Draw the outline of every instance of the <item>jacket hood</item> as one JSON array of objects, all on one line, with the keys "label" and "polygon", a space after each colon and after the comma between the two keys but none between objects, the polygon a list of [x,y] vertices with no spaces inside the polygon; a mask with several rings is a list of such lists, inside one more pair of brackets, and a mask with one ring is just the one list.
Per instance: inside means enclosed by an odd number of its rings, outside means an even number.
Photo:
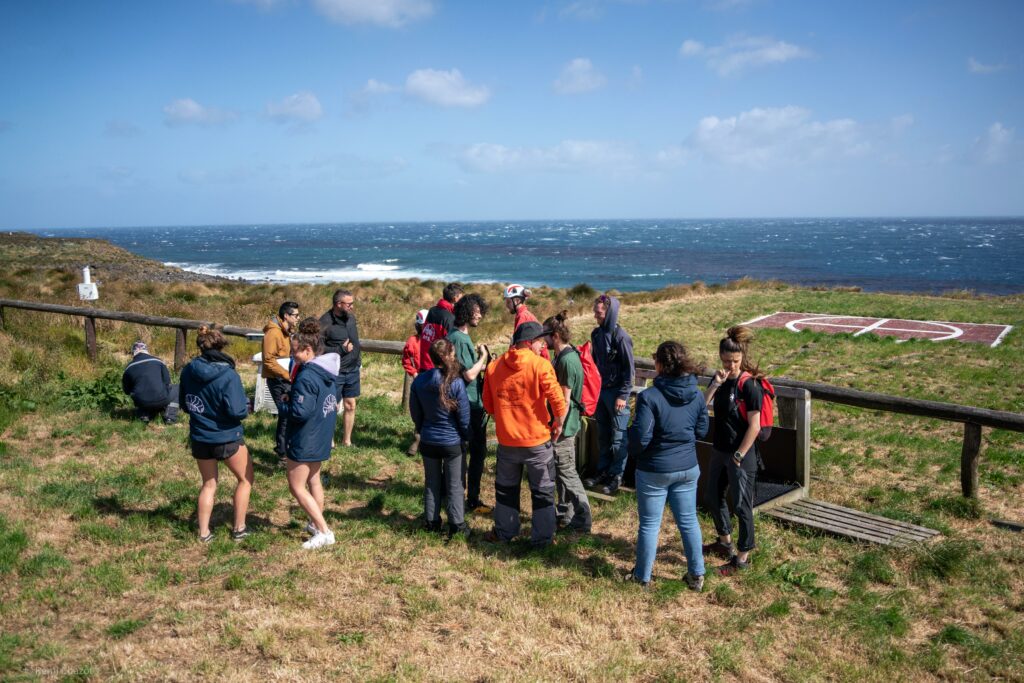
[{"label": "jacket hood", "polygon": [[307,365],[317,368],[328,375],[331,381],[338,376],[340,369],[340,357],[338,353],[330,352],[317,357],[310,361]]},{"label": "jacket hood", "polygon": [[208,384],[226,373],[233,371],[231,365],[226,362],[218,361],[213,361],[201,355],[192,362],[192,367],[197,378],[204,384]]},{"label": "jacket hood", "polygon": [[437,302],[437,306],[444,309],[449,312],[453,314],[454,308],[454,304],[453,304],[442,298]]},{"label": "jacket hood", "polygon": [[620,303],[618,299],[613,296],[608,296],[609,302],[607,313],[604,321],[601,326],[602,331],[610,338],[618,322]]},{"label": "jacket hood", "polygon": [[677,406],[685,405],[698,398],[704,399],[698,388],[698,384],[695,376],[690,374],[677,377],[671,377],[660,375],[654,379],[653,383],[662,393],[670,405]]},{"label": "jacket hood", "polygon": [[264,334],[266,334],[273,329],[277,328],[284,332],[284,327],[276,316],[273,316],[265,325],[263,329]]},{"label": "jacket hood", "polygon": [[517,371],[529,365],[533,357],[540,358],[529,348],[521,348],[523,349],[512,348],[501,357],[501,361],[513,371]]}]

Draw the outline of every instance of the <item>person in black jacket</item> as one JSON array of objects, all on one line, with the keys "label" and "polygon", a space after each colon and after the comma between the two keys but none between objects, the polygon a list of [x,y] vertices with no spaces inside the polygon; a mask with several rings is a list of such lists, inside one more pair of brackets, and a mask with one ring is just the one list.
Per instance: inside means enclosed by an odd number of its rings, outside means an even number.
[{"label": "person in black jacket", "polygon": [[136,417],[145,424],[158,415],[162,413],[164,424],[176,424],[179,406],[178,400],[178,386],[171,383],[169,370],[162,360],[149,354],[147,346],[142,340],[135,342],[131,350],[132,359],[127,366],[122,377],[122,388],[132,399],[136,409]]},{"label": "person in black jacket", "polygon": [[340,358],[340,365],[337,378],[338,398],[343,401],[344,414],[342,446],[352,446],[352,440],[357,400],[360,394],[361,349],[356,320],[353,310],[354,297],[351,291],[340,289],[333,294],[331,309],[321,316],[319,321],[325,352],[338,354]]},{"label": "person in black jacket", "polygon": [[217,488],[218,462],[223,461],[238,480],[234,494],[234,524],[231,536],[233,540],[240,541],[249,535],[246,526],[246,514],[254,476],[252,461],[244,440],[242,422],[248,415],[248,402],[233,358],[222,351],[228,342],[219,329],[211,329],[204,325],[197,331],[197,344],[202,354],[193,360],[182,370],[179,392],[179,402],[189,414],[191,451],[198,465],[203,481],[198,500],[199,541],[210,542],[214,537],[209,525]]}]

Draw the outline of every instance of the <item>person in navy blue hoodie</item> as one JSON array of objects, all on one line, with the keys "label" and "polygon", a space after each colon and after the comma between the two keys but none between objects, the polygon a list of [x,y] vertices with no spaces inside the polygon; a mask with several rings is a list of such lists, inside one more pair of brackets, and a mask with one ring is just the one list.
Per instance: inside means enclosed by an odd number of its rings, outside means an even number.
[{"label": "person in navy blue hoodie", "polygon": [[203,326],[197,332],[197,344],[202,354],[193,360],[182,370],[179,387],[179,404],[189,414],[191,451],[197,462],[203,481],[198,500],[198,517],[200,541],[209,542],[214,537],[209,525],[217,488],[218,462],[223,461],[238,480],[234,494],[234,525],[230,536],[238,542],[248,535],[245,519],[254,476],[251,458],[243,438],[242,422],[248,415],[248,402],[233,359],[222,351],[228,343],[221,331]]},{"label": "person in navy blue hoodie", "polygon": [[178,400],[179,386],[171,384],[169,369],[160,359],[149,354],[147,345],[141,340],[135,342],[131,351],[132,359],[126,367],[122,377],[122,388],[132,399],[136,409],[136,417],[146,425],[158,414],[162,413],[164,424],[176,424],[179,406]]},{"label": "person in navy blue hoodie", "polygon": [[639,517],[636,564],[629,578],[643,586],[650,582],[666,498],[681,535],[687,562],[686,584],[694,591],[702,590],[705,571],[702,554],[702,538],[697,516],[697,484],[700,473],[696,455],[696,440],[705,436],[709,427],[708,409],[694,374],[701,369],[689,358],[684,346],[672,340],[659,345],[654,357],[657,375],[652,386],[637,395],[635,420],[629,430],[629,451],[636,459],[636,492]]},{"label": "person in navy blue hoodie", "polygon": [[618,324],[620,303],[617,298],[604,294],[596,298],[593,308],[594,316],[598,326],[591,332],[592,355],[602,380],[601,390],[594,416],[598,429],[599,458],[597,476],[583,481],[587,489],[602,484],[604,494],[615,494],[621,485],[626,464],[628,444],[626,432],[629,421],[629,408],[628,401],[633,384],[634,372],[633,348],[631,338]]},{"label": "person in navy blue hoodie", "polygon": [[411,416],[420,435],[419,449],[423,459],[425,478],[424,509],[426,530],[436,532],[441,530],[439,503],[444,495],[447,499],[448,539],[458,534],[469,537],[469,528],[465,521],[462,479],[462,442],[470,440],[470,407],[460,364],[456,357],[452,341],[440,338],[430,345],[429,352],[433,365],[432,369],[419,373],[411,387],[409,407]]},{"label": "person in navy blue hoodie", "polygon": [[329,459],[338,412],[337,387],[341,357],[335,352],[324,353],[324,344],[317,318],[307,318],[301,322],[292,344],[294,359],[300,366],[292,388],[288,405],[289,414],[286,442],[287,467],[289,488],[297,501],[311,519],[305,530],[314,535],[302,545],[306,549],[315,549],[336,543],[335,538],[323,517],[324,497],[320,474],[322,463]]}]

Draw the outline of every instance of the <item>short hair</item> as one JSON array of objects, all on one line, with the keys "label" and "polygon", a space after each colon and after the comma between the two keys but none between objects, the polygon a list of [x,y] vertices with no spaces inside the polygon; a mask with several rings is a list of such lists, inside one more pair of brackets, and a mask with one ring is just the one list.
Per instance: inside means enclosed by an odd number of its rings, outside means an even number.
[{"label": "short hair", "polygon": [[662,373],[670,377],[677,377],[687,374],[693,374],[704,371],[703,367],[692,359],[684,345],[675,341],[664,341],[658,347],[655,354],[655,358],[661,367]]},{"label": "short hair", "polygon": [[449,283],[444,288],[442,292],[442,298],[450,303],[455,303],[455,299],[464,292],[462,285],[459,283]]},{"label": "short hair", "polygon": [[342,298],[346,296],[354,296],[351,291],[344,289],[339,289],[334,292],[332,299],[332,305],[337,305]]},{"label": "short hair", "polygon": [[471,293],[462,297],[454,306],[454,327],[461,327],[469,323],[472,317],[474,308],[479,308],[481,315],[485,315],[489,309],[489,304],[484,300],[480,294],[475,293]]},{"label": "short hair", "polygon": [[280,305],[278,313],[278,317],[281,318],[287,313],[293,310],[298,311],[300,307],[298,303],[291,301],[285,301]]}]

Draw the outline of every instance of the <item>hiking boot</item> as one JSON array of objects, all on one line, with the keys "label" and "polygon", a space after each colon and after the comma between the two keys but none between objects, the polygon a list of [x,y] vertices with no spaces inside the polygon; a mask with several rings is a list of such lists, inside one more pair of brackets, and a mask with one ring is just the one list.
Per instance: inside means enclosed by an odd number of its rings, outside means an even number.
[{"label": "hiking boot", "polygon": [[150,423],[151,419],[150,417],[145,415],[142,415],[138,417],[139,420],[142,424],[147,425]]},{"label": "hiking boot", "polygon": [[318,531],[312,538],[302,544],[302,549],[316,549],[334,544],[335,542],[335,537],[332,531],[322,532]]},{"label": "hiking boot", "polygon": [[506,544],[510,541],[506,541],[499,536],[496,531],[492,528],[483,536],[482,540],[487,543],[496,544]]},{"label": "hiking boot", "polygon": [[491,515],[494,508],[478,500],[476,501],[466,503],[465,510],[471,513],[479,515]]},{"label": "hiking boot", "polygon": [[440,533],[443,529],[442,523],[439,519],[435,521],[426,521],[423,523],[422,530],[429,533]]},{"label": "hiking boot", "polygon": [[231,530],[231,539],[236,542],[240,542],[249,536],[250,533],[245,526],[241,530]]},{"label": "hiking boot", "polygon": [[460,536],[468,541],[471,534],[471,529],[467,523],[463,522],[461,525],[449,525],[447,536],[447,541],[450,541],[454,538]]},{"label": "hiking boot", "polygon": [[641,589],[648,590],[650,587],[650,581],[643,581],[638,578],[635,574],[635,569],[626,574],[623,580],[629,583],[634,583],[640,586]]},{"label": "hiking boot", "polygon": [[750,565],[750,561],[740,561],[737,555],[733,555],[727,563],[718,567],[717,571],[720,575],[725,577],[732,576],[739,572],[749,569]]},{"label": "hiking boot", "polygon": [[702,592],[704,584],[704,576],[695,576],[687,572],[684,577],[684,580],[688,588],[693,591],[698,593]]},{"label": "hiking boot", "polygon": [[706,544],[702,546],[702,554],[712,554],[727,559],[731,558],[737,554],[733,543],[724,543],[719,540],[717,540],[710,544]]},{"label": "hiking boot", "polygon": [[622,483],[622,476],[614,476],[609,478],[608,482],[603,486],[602,491],[605,495],[616,495]]},{"label": "hiking boot", "polygon": [[596,487],[596,486],[605,484],[608,480],[608,475],[601,473],[594,476],[585,478],[582,482],[585,489],[590,489]]}]

